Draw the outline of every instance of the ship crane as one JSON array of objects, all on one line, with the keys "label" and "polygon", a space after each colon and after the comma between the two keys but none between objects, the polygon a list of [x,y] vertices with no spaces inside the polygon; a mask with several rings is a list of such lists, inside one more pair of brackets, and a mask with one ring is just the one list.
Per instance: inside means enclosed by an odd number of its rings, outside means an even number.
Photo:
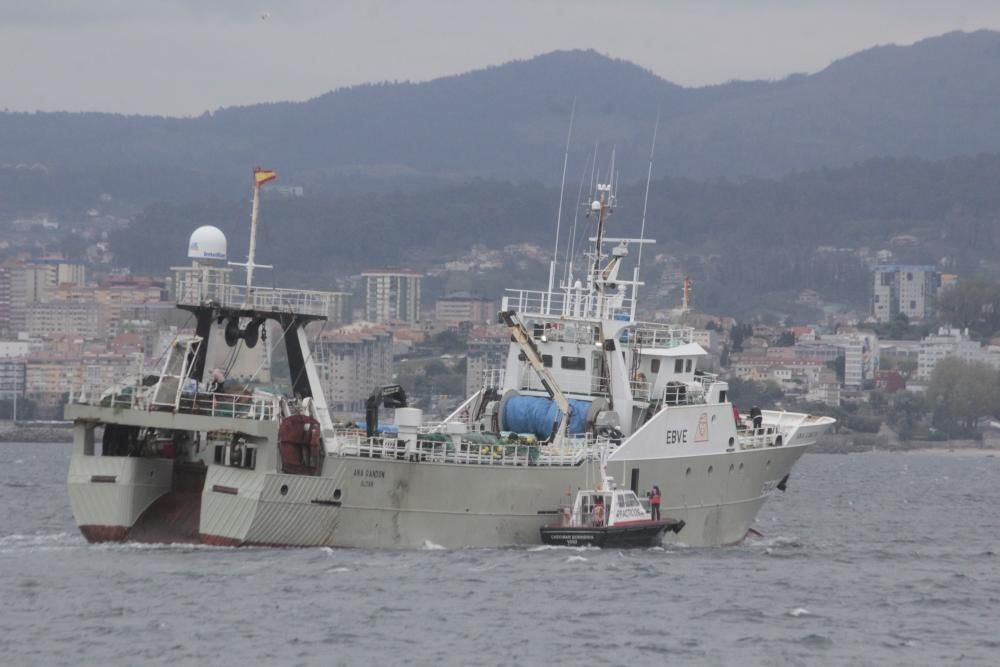
[{"label": "ship crane", "polygon": [[571,408],[568,400],[559,387],[558,383],[544,364],[538,349],[515,311],[500,311],[500,316],[503,321],[511,330],[513,338],[521,348],[530,364],[538,375],[541,382],[560,412],[561,417],[552,437],[552,444],[561,445],[565,437],[570,417]]}]

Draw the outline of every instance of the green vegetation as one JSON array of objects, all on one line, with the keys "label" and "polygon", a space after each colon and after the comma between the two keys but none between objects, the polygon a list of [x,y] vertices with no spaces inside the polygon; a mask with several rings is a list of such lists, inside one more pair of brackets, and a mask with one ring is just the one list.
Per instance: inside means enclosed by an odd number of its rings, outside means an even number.
[{"label": "green vegetation", "polygon": [[[791,290],[812,289],[829,301],[863,306],[868,303],[871,277],[868,265],[857,252],[837,250],[848,238],[853,247],[891,247],[901,262],[934,263],[942,258],[986,277],[1000,273],[993,257],[1000,242],[1000,228],[992,222],[1000,216],[1000,156],[982,156],[937,163],[908,160],[878,160],[846,169],[802,173],[777,181],[699,183],[671,178],[652,184],[647,234],[656,238],[660,247],[676,256],[695,281],[697,308],[746,318],[761,314],[761,308],[782,309],[793,316]],[[436,191],[362,195],[317,193],[298,199],[266,198],[260,234],[263,261],[277,265],[276,282],[328,289],[335,277],[379,265],[433,266],[443,258],[464,256],[475,243],[498,249],[510,243],[531,242],[547,248],[551,242],[559,190],[538,185],[480,181]],[[148,206],[131,227],[111,234],[110,242],[117,261],[143,272],[162,272],[175,263],[193,227],[213,223],[229,235],[231,259],[246,255],[248,202],[219,200],[196,204]],[[442,282],[441,289],[494,290],[526,271],[512,260],[500,271],[471,278],[483,284]],[[611,219],[616,235],[638,234],[638,218],[625,208]],[[992,327],[1000,309],[978,324],[984,313],[968,314],[953,296],[942,303],[975,326]],[[893,239],[903,233],[934,240],[933,245],[893,245]],[[921,333],[901,321],[888,324],[888,336],[913,336]],[[642,186],[622,188],[620,202],[642,202]],[[949,209],[960,201],[966,214],[945,225]],[[541,263],[527,263],[532,276],[544,275]],[[587,235],[594,220],[583,218],[580,237]],[[737,332],[735,352],[748,330]]]},{"label": "green vegetation", "polygon": [[976,338],[988,338],[1000,332],[1000,284],[981,280],[961,281],[956,285],[945,290],[940,300],[940,319],[962,329],[968,328]]},{"label": "green vegetation", "polygon": [[955,358],[945,358],[936,365],[927,388],[927,401],[933,410],[933,426],[948,435],[954,437],[972,437],[976,435],[977,420],[982,417],[996,417],[1000,411],[1000,374],[985,364],[967,363]]},{"label": "green vegetation", "polygon": [[779,406],[784,395],[779,385],[775,381],[757,382],[733,378],[729,380],[729,396],[732,403],[738,406],[741,411],[745,413],[755,406],[764,409],[772,409]]},{"label": "green vegetation", "polygon": [[935,329],[934,323],[923,323],[911,324],[908,317],[903,313],[899,313],[886,323],[876,323],[868,325],[880,339],[897,340],[921,340]]}]

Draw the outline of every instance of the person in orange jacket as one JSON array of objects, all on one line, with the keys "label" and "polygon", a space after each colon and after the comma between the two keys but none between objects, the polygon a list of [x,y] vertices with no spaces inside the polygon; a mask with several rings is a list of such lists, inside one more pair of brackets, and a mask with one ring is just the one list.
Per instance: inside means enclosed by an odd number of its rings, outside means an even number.
[{"label": "person in orange jacket", "polygon": [[658,485],[654,485],[650,497],[651,520],[660,520],[661,491]]}]

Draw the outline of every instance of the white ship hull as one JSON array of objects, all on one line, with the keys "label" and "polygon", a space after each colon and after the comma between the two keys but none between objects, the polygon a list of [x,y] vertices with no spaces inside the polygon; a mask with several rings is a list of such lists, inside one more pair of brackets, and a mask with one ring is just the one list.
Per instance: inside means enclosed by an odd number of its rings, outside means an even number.
[{"label": "white ship hull", "polygon": [[[373,548],[415,548],[430,544],[456,548],[540,543],[539,527],[551,522],[561,507],[569,505],[578,490],[594,486],[595,468],[586,462],[573,466],[500,466],[421,462],[356,456],[327,456],[320,476],[295,475],[209,464],[200,490],[190,487],[199,481],[172,479],[173,460],[84,455],[82,442],[78,442],[70,465],[69,492],[73,513],[84,534],[93,541],[199,542],[220,545],[323,546]],[[662,514],[686,521],[684,530],[667,538],[693,546],[714,546],[738,542],[746,535],[762,505],[810,443],[804,439],[793,445],[707,455],[669,457],[641,461],[619,460],[609,463],[608,471],[618,479],[629,480],[637,469],[640,489],[655,483],[663,489]]]}]

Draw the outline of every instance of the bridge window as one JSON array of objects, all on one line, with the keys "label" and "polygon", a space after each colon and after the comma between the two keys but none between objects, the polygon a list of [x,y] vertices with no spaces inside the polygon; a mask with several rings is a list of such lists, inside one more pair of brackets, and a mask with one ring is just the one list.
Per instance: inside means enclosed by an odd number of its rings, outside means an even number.
[{"label": "bridge window", "polygon": [[684,359],[679,358],[675,360],[674,371],[676,373],[682,373],[683,371]]},{"label": "bridge window", "polygon": [[[545,355],[541,355],[542,361],[544,366],[548,368],[552,368],[553,360],[552,355],[543,354]],[[527,357],[523,351],[518,353],[518,359],[523,362],[527,361]]]},{"label": "bridge window", "polygon": [[660,368],[660,359],[652,359],[651,362],[651,373],[658,373]]},{"label": "bridge window", "polygon": [[686,362],[685,368],[685,372],[689,373],[692,372],[693,363],[693,359],[687,359]]},{"label": "bridge window", "polygon": [[586,361],[584,357],[567,357],[565,356],[561,358],[561,365],[563,369],[570,370],[586,370]]}]

